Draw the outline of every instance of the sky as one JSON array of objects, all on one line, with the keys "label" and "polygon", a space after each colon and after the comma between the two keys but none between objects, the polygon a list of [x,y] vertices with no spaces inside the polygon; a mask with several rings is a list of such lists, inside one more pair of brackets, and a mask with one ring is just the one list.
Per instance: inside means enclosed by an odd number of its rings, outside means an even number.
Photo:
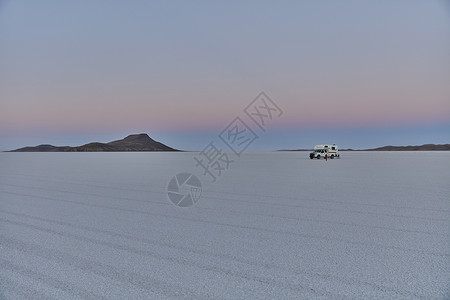
[{"label": "sky", "polygon": [[[142,1],[86,0],[74,1],[40,0],[0,0],[0,151],[38,144],[79,145],[94,141],[105,142],[120,139],[131,133],[148,133],[150,137],[176,148],[187,150],[200,150],[217,137],[235,117],[243,117],[259,136],[248,150],[264,150],[311,148],[316,144],[335,143],[342,148],[362,149],[387,145],[417,145],[427,143],[450,143],[450,5],[448,1],[401,0],[397,1],[199,1]],[[245,118],[244,109],[262,90],[284,111],[281,116],[273,119],[264,132]]]}]

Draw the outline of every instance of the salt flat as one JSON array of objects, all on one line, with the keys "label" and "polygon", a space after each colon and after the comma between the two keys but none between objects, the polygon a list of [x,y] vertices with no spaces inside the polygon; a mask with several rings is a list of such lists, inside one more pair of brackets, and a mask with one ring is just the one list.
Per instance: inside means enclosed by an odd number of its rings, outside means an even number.
[{"label": "salt flat", "polygon": [[[270,153],[247,153],[233,163],[214,184],[195,165],[193,158],[198,153],[0,153],[0,299],[171,299],[175,298],[208,299],[448,299],[450,284],[450,216],[450,152],[341,152],[342,158],[327,161],[310,160],[306,152],[276,152]],[[181,172],[192,172],[202,181],[203,195],[193,207],[181,208],[173,205],[167,197],[167,184],[174,175]]]}]

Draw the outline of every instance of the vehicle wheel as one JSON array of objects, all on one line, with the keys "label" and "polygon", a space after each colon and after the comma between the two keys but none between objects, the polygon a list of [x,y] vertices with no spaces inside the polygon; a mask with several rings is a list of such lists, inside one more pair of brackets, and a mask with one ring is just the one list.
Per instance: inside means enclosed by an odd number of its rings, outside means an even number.
[{"label": "vehicle wheel", "polygon": [[314,158],[314,154],[311,153],[310,155],[310,159],[313,159]]},{"label": "vehicle wheel", "polygon": [[331,155],[330,158],[333,159],[334,159],[334,155]]},{"label": "vehicle wheel", "polygon": [[320,159],[320,155],[317,155],[317,159]]}]

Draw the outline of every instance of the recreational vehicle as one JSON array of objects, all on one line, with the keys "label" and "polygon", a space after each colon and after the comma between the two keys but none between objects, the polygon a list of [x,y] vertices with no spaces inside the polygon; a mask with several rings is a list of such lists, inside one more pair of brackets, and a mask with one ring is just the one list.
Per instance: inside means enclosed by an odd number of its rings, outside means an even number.
[{"label": "recreational vehicle", "polygon": [[315,159],[326,158],[334,159],[335,157],[338,158],[340,157],[338,150],[338,146],[334,144],[332,145],[322,144],[324,145],[317,145],[314,147],[314,151],[310,153],[310,159],[317,158]]}]

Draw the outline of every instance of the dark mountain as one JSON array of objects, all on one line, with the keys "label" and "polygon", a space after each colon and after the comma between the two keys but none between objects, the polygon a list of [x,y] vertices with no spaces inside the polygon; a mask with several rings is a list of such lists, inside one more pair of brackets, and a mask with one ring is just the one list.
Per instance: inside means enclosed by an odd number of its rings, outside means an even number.
[{"label": "dark mountain", "polygon": [[[390,146],[392,145],[375,148],[359,150],[351,149],[339,149],[339,151],[450,151],[450,144],[423,144],[425,145],[415,146]],[[311,149],[298,149],[296,150],[278,150],[281,151],[314,151]]]},{"label": "dark mountain", "polygon": [[150,138],[147,134],[143,133],[144,134],[138,134],[130,135],[123,139],[114,141],[107,143],[101,143],[95,142],[76,147],[64,146],[41,145],[33,147],[26,147],[10,151],[13,152],[115,152],[138,151],[179,151],[154,140]]},{"label": "dark mountain", "polygon": [[167,146],[150,138],[147,134],[137,134],[133,135],[130,135],[125,138],[121,140],[114,141],[107,144],[109,146],[114,148],[112,149],[122,149],[119,151],[177,151],[177,150]]},{"label": "dark mountain", "polygon": [[423,144],[425,145],[415,146],[391,146],[391,145],[372,149],[368,149],[364,151],[449,151],[450,149],[450,144],[439,144],[441,145],[433,144]]},{"label": "dark mountain", "polygon": [[72,147],[66,146],[56,146],[45,144],[43,144],[41,145],[36,146],[32,147],[26,147],[15,150],[9,151],[12,152],[61,152],[66,151]]},{"label": "dark mountain", "polygon": [[285,149],[281,150],[277,150],[277,151],[284,152],[288,152],[303,151],[314,151],[314,149]]}]

